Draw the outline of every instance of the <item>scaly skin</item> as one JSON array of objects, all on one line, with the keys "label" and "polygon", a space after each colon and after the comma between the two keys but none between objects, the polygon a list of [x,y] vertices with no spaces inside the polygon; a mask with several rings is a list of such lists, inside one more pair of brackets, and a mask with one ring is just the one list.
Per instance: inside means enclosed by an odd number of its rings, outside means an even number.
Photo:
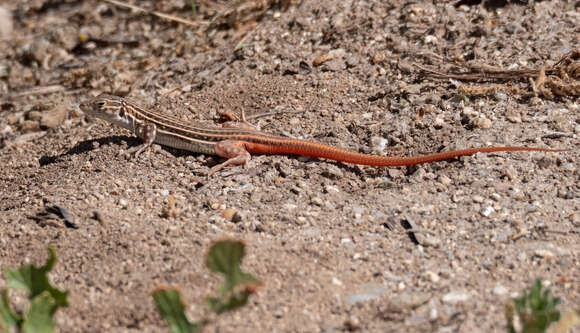
[{"label": "scaly skin", "polygon": [[237,165],[246,164],[250,159],[252,154],[298,155],[322,158],[354,164],[374,166],[407,166],[446,160],[462,156],[484,153],[513,151],[561,152],[565,150],[514,146],[475,148],[450,151],[420,156],[402,157],[390,157],[357,153],[316,142],[289,138],[270,134],[249,128],[245,126],[237,128],[206,128],[194,126],[183,123],[179,119],[150,111],[134,103],[122,98],[106,94],[102,94],[97,97],[81,104],[81,109],[86,113],[108,121],[114,124],[128,129],[145,141],[142,145],[130,149],[128,153],[137,155],[155,143],[199,153],[218,155],[227,159],[224,163],[217,165],[210,170],[209,176],[228,165]]}]

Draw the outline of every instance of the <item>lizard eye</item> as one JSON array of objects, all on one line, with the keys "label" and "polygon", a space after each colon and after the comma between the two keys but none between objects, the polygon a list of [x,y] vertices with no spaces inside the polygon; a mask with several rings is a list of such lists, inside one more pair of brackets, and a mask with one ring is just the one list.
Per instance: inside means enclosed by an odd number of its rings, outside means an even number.
[{"label": "lizard eye", "polygon": [[103,101],[99,101],[98,103],[97,101],[97,106],[100,108],[104,108],[105,106],[105,102]]}]

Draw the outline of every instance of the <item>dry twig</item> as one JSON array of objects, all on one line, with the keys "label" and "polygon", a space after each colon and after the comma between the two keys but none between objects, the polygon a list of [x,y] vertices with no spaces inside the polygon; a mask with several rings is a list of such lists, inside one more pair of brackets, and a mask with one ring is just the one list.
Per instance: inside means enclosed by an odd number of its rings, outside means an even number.
[{"label": "dry twig", "polygon": [[157,17],[176,22],[182,24],[194,27],[198,27],[201,25],[209,24],[203,21],[195,22],[187,20],[174,16],[155,11],[150,11],[140,7],[133,5],[114,0],[104,0],[104,1],[117,6],[131,9],[149,14]]},{"label": "dry twig", "polygon": [[[511,82],[525,80],[529,82],[531,87],[533,96],[542,96],[551,99],[555,96],[580,96],[580,50],[577,49],[570,52],[565,55],[549,69],[544,66],[536,69],[523,69],[511,70],[492,67],[484,65],[478,65],[462,66],[453,70],[446,72],[439,70],[427,68],[415,64],[415,66],[428,75],[436,78],[447,79],[453,79],[463,81],[507,81],[506,83],[482,87],[477,87],[459,86],[458,88],[461,93],[472,95],[486,95],[500,91],[508,91],[514,94],[521,94],[523,90],[511,84]],[[523,95],[530,95],[524,92]]]}]

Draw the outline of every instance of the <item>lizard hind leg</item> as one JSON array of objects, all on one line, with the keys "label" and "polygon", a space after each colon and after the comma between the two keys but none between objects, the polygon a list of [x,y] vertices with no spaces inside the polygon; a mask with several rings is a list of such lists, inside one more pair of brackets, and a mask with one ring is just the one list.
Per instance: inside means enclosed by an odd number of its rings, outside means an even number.
[{"label": "lizard hind leg", "polygon": [[212,175],[228,165],[244,165],[251,159],[251,155],[246,149],[243,141],[224,140],[217,143],[214,147],[214,153],[219,156],[227,159],[226,161],[211,168],[208,174],[208,177]]}]

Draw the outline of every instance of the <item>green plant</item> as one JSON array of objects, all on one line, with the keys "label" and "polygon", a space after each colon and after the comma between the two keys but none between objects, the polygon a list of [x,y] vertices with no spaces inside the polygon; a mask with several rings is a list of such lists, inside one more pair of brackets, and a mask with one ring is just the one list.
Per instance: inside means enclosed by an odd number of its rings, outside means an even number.
[{"label": "green plant", "polygon": [[0,327],[3,332],[8,332],[21,331],[29,333],[37,332],[48,333],[54,331],[54,324],[52,317],[59,307],[67,307],[68,303],[67,299],[68,291],[61,291],[53,287],[50,283],[47,275],[52,269],[56,261],[56,257],[53,249],[49,248],[49,258],[44,266],[38,267],[31,265],[24,265],[17,269],[4,268],[3,273],[8,282],[8,287],[15,290],[21,290],[27,292],[30,305],[26,313],[20,314],[13,311],[10,302],[7,289],[0,290]]},{"label": "green plant", "polygon": [[549,289],[542,291],[542,283],[540,279],[537,279],[532,287],[528,290],[524,290],[522,297],[514,298],[507,304],[505,313],[508,323],[508,331],[511,333],[536,333],[545,332],[548,326],[553,322],[557,322],[560,318],[560,313],[556,308],[560,301],[559,297],[551,297]]},{"label": "green plant", "polygon": [[197,8],[195,0],[190,0],[191,10],[192,8],[192,14],[194,18],[197,16]]},{"label": "green plant", "polygon": [[[250,295],[255,293],[261,282],[250,274],[242,271],[240,265],[245,253],[245,244],[235,240],[223,240],[212,244],[206,259],[206,265],[212,272],[224,275],[224,283],[219,287],[217,297],[206,297],[206,303],[209,309],[217,314],[236,309],[246,304]],[[167,321],[172,333],[198,332],[208,321],[204,319],[198,322],[190,322],[185,313],[185,306],[181,299],[179,289],[171,287],[159,287],[153,293],[155,304],[162,315]]]}]

